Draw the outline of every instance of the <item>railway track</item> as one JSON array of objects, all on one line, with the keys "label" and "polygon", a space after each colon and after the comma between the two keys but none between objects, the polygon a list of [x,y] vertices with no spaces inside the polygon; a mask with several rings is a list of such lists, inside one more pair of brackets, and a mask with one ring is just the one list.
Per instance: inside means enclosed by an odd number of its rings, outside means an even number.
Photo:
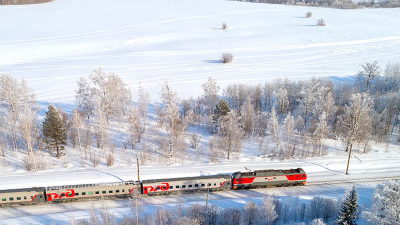
[{"label": "railway track", "polygon": [[308,186],[316,186],[325,185],[340,184],[344,184],[349,183],[347,184],[359,183],[378,182],[382,181],[391,180],[400,180],[400,176],[391,176],[389,177],[384,177],[366,178],[348,179],[338,180],[320,181],[309,181],[305,184]]}]

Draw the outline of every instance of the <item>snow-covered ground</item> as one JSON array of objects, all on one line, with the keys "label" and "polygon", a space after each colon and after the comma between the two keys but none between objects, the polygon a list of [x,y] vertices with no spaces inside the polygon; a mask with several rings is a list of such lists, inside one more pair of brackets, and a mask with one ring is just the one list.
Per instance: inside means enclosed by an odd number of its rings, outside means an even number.
[{"label": "snow-covered ground", "polygon": [[[282,188],[266,188],[247,190],[211,192],[209,198],[209,204],[217,204],[220,208],[235,207],[242,207],[249,201],[253,201],[260,205],[265,194],[278,197],[284,204],[288,196],[295,197],[299,197],[301,201],[308,204],[311,199],[317,196],[330,198],[340,200],[344,197],[347,191],[351,188],[352,184],[343,184],[339,185],[313,186]],[[0,208],[0,223],[13,225],[30,223],[28,224],[70,224],[72,219],[77,220],[91,217],[88,209],[93,206],[96,208],[101,208],[101,203],[96,200],[94,201],[78,202],[32,206],[21,206],[4,208]],[[152,214],[156,209],[160,205],[167,209],[172,209],[177,206],[178,200],[177,195],[167,195],[165,196],[143,197],[143,204],[145,208],[144,213]],[[115,199],[113,200],[107,200],[104,202],[108,209],[112,213],[117,217],[121,217],[125,214],[129,214],[130,210],[127,199]],[[361,207],[368,206],[372,195],[375,189],[376,183],[364,183],[356,185],[359,195],[359,203]],[[184,206],[189,206],[196,203],[205,204],[206,198],[206,193],[197,193],[195,194],[183,194],[181,200]],[[361,219],[359,224],[368,224],[365,219]]]},{"label": "snow-covered ground", "polygon": [[[400,9],[378,9],[344,10],[318,7],[305,7],[212,0],[150,0],[146,1],[134,0],[58,0],[47,4],[0,7],[0,73],[10,73],[13,77],[26,79],[37,95],[39,101],[60,102],[73,103],[77,79],[90,73],[100,65],[107,71],[116,73],[135,90],[140,80],[154,101],[158,96],[160,83],[165,79],[171,80],[180,97],[199,96],[203,91],[198,87],[211,75],[223,87],[228,84],[236,82],[249,83],[258,83],[280,77],[296,79],[318,76],[342,77],[356,74],[363,62],[376,60],[383,66],[390,61],[395,62],[399,60],[400,44],[400,21],[398,17]],[[223,52],[231,52],[234,57],[233,63],[226,65],[219,62]],[[321,27],[314,26],[320,17],[326,21],[327,26]],[[313,12],[312,18],[304,18],[306,11]],[[229,26],[227,30],[220,29],[223,22]]]},{"label": "snow-covered ground", "polygon": [[[258,83],[281,77],[296,79],[323,76],[339,79],[356,74],[362,63],[377,60],[382,67],[388,62],[400,62],[400,9],[378,9],[344,10],[210,0],[113,0],[57,0],[46,5],[0,6],[0,73],[10,73],[13,77],[26,79],[44,108],[51,102],[61,103],[66,112],[71,111],[78,77],[87,75],[99,66],[117,74],[135,90],[140,80],[155,102],[158,97],[160,83],[165,79],[172,81],[179,96],[185,98],[203,94],[200,86],[211,75],[221,87],[237,82],[246,83]],[[209,163],[206,156],[189,153],[193,157],[180,164],[141,166],[141,179],[193,176],[244,171],[244,167],[251,169],[274,169],[302,167],[307,173],[309,181],[319,181],[400,176],[400,145],[394,141],[396,132],[389,144],[374,144],[369,154],[356,153],[358,158],[351,157],[350,175],[345,175],[347,156],[340,141],[326,140],[325,144],[329,145],[329,154],[321,158],[294,159],[281,161],[262,157],[254,141],[246,140],[240,160]],[[67,154],[62,160],[46,155],[50,166],[49,170],[32,173],[22,169],[22,152],[14,161],[0,159],[0,189],[40,186],[108,182],[137,179],[134,152],[120,148],[116,152],[116,167],[107,167],[103,161],[96,169],[86,160],[81,168],[78,151],[68,147]],[[87,216],[87,202],[50,205],[0,208],[0,224],[50,223],[68,221],[71,213],[76,218]],[[340,186],[287,188],[270,190],[280,197],[292,194],[308,200],[316,195],[341,197],[349,185]],[[250,199],[260,202],[265,189],[238,193],[226,192],[219,197],[215,194],[211,202],[223,207],[230,205],[242,206]],[[116,214],[127,213],[126,200],[106,201]],[[146,198],[147,205],[174,204],[173,196]],[[375,185],[363,184],[360,191],[361,201],[368,203]],[[219,60],[223,52],[231,52],[235,58],[232,64],[222,64]],[[185,198],[188,203],[203,202],[204,194]],[[314,26],[319,18],[324,18],[328,26],[322,27]],[[303,18],[307,11],[314,13],[312,18]],[[203,134],[204,147],[210,136]],[[227,30],[220,29],[223,22],[229,26]]]}]

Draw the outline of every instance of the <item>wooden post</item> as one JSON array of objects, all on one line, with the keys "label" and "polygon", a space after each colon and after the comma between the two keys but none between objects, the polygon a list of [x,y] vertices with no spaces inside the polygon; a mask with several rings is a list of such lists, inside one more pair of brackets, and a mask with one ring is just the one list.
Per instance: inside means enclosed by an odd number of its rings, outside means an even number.
[{"label": "wooden post", "polygon": [[138,176],[138,180],[140,183],[140,179],[139,166],[139,161],[137,157],[137,164]]},{"label": "wooden post", "polygon": [[352,144],[350,144],[350,147],[348,160],[346,172],[346,175],[348,175],[348,172],[350,160],[352,148]]}]

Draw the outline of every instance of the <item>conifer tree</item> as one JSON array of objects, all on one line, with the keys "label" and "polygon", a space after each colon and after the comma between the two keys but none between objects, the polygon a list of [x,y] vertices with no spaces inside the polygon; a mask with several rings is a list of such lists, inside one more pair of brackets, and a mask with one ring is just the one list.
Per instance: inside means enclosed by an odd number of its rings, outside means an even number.
[{"label": "conifer tree", "polygon": [[230,111],[229,105],[228,104],[226,100],[222,99],[221,99],[216,106],[216,109],[214,111],[214,115],[213,119],[216,123],[221,116],[226,116]]},{"label": "conifer tree", "polygon": [[43,126],[42,131],[45,137],[45,142],[48,148],[52,149],[50,150],[56,149],[57,153],[56,157],[60,157],[63,155],[59,152],[66,149],[62,146],[67,144],[67,133],[62,119],[56,108],[55,108],[52,103],[48,108],[48,112],[46,112],[46,115],[43,122]]},{"label": "conifer tree", "polygon": [[336,224],[345,225],[355,225],[357,224],[356,220],[358,219],[358,194],[355,185],[354,185],[352,189],[348,195],[347,195],[345,200],[342,202],[340,211],[337,219],[335,222]]}]

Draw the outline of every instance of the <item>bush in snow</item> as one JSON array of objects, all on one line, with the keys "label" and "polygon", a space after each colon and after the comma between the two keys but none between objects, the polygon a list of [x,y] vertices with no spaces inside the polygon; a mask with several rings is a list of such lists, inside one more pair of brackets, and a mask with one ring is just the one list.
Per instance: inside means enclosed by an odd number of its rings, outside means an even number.
[{"label": "bush in snow", "polygon": [[233,55],[230,53],[223,53],[222,58],[222,62],[225,63],[231,63],[233,60]]},{"label": "bush in snow", "polygon": [[399,224],[400,220],[400,181],[396,180],[397,181],[386,181],[376,187],[375,193],[372,199],[373,204],[370,211],[364,213],[369,222],[373,224],[381,225],[395,224]]},{"label": "bush in snow", "polygon": [[200,142],[201,138],[201,136],[196,134],[195,131],[190,137],[190,144],[193,149],[197,149],[198,146]]},{"label": "bush in snow", "polygon": [[311,18],[312,17],[312,13],[311,12],[307,12],[305,16],[307,18]]},{"label": "bush in snow", "polygon": [[109,167],[114,165],[115,161],[115,158],[113,154],[112,153],[108,153],[110,154],[107,154],[106,159],[107,164]]},{"label": "bush in snow", "polygon": [[318,20],[316,25],[319,26],[325,26],[326,24],[324,20],[325,19],[320,19]]},{"label": "bush in snow", "polygon": [[226,30],[228,27],[226,23],[222,23],[221,29],[222,28],[224,30]]}]

